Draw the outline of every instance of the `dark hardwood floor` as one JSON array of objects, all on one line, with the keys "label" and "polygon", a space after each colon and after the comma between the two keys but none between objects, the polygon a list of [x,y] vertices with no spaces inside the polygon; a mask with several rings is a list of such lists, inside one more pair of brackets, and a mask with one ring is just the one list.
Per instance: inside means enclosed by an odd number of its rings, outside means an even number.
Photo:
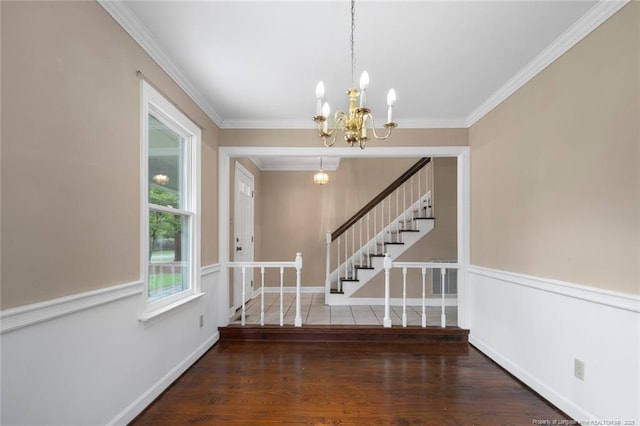
[{"label": "dark hardwood floor", "polygon": [[149,407],[130,424],[135,425],[221,425],[225,424],[254,425],[266,424],[357,425],[530,425],[536,420],[570,419],[468,344],[444,344],[440,345],[372,343],[244,342],[221,341],[210,350]]}]

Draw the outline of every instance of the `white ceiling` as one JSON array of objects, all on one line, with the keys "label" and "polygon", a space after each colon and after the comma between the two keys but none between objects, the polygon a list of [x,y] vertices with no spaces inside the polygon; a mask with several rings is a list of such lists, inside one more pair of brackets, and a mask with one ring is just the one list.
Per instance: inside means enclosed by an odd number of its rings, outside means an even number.
[{"label": "white ceiling", "polygon": [[[401,127],[467,127],[587,34],[623,5],[626,1],[548,0],[526,1],[402,1],[361,0],[356,3],[356,81],[364,68],[369,72],[371,81],[367,99],[379,123],[384,122],[386,93],[392,86],[398,93],[393,116]],[[211,1],[135,1],[98,0],[170,74],[221,128],[312,128],[315,109],[315,85],[323,79],[332,109],[346,108],[346,89],[351,86],[351,69],[349,53],[350,5],[349,0],[319,1]]]}]

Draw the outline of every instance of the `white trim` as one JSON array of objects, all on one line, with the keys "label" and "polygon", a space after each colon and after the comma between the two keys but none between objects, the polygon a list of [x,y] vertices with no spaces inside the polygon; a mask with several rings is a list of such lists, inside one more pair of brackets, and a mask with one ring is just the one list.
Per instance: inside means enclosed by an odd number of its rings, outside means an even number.
[{"label": "white trim", "polygon": [[[574,419],[588,421],[611,418],[626,420],[640,420],[637,403],[639,395],[638,382],[640,375],[639,355],[640,321],[640,295],[622,293],[550,279],[470,265],[468,272],[470,335],[468,341]],[[574,376],[574,363],[576,359],[584,360],[587,372],[583,381]]]},{"label": "white trim", "polygon": [[219,264],[214,264],[202,267],[201,270],[201,276],[205,276],[210,274],[219,273],[221,269],[221,265],[218,263]]},{"label": "white trim", "polygon": [[157,308],[152,310],[148,310],[143,313],[139,315],[139,321],[143,322],[147,322],[152,320],[162,315],[186,304],[192,301],[196,300],[205,295],[205,293],[199,292],[201,293],[191,294],[185,297],[182,297],[171,303],[162,305]]},{"label": "white trim", "polygon": [[436,157],[457,157],[469,151],[469,146],[400,146],[368,147],[364,150],[347,147],[334,147],[328,149],[320,144],[316,147],[270,147],[248,146],[220,146],[219,150],[227,159],[220,157],[220,162],[226,161],[230,158],[276,157],[321,157],[360,158],[396,158],[429,156]]},{"label": "white trim", "polygon": [[468,269],[469,274],[474,274],[487,277],[494,279],[524,286],[573,298],[629,311],[636,313],[640,313],[640,295],[630,294],[601,289],[557,280],[537,277],[523,274],[470,265]]},{"label": "white trim", "polygon": [[[140,274],[145,286],[141,303],[139,319],[144,322],[150,319],[201,296],[200,291],[201,285],[200,250],[201,193],[200,189],[201,175],[201,130],[195,123],[148,83],[142,79],[140,83],[141,96],[140,117],[141,128],[140,153],[140,198],[141,212]],[[149,213],[152,209],[189,217],[188,225],[189,241],[189,288],[184,291],[149,302],[147,287],[149,278]],[[183,175],[185,179],[184,190],[185,205],[178,209],[167,209],[148,202],[149,114],[153,114],[164,125],[185,139],[184,170]]]},{"label": "white trim", "polygon": [[473,125],[506,99],[518,90],[553,62],[565,53],[629,2],[629,0],[600,0],[581,18],[577,21],[522,69],[490,96],[466,118],[467,128]]},{"label": "white trim", "polygon": [[[522,69],[477,107],[468,116],[454,119],[432,119],[399,121],[399,125],[404,128],[468,128],[474,124],[566,52],[629,2],[629,0],[600,0],[581,18],[562,34]],[[220,116],[157,43],[149,31],[123,1],[96,0],[151,57],[186,93],[207,115],[221,129],[312,129],[316,127],[310,120],[249,120],[231,119],[223,120]]]},{"label": "white trim", "polygon": [[143,284],[141,280],[133,282],[81,293],[32,304],[4,310],[0,312],[0,334],[2,334],[43,322],[116,301],[128,297],[140,295],[143,291]]},{"label": "white trim", "polygon": [[211,120],[219,126],[222,121],[221,117],[185,76],[179,68],[161,48],[155,41],[152,35],[126,4],[124,1],[104,0],[96,0],[147,53],[176,83],[205,113]]},{"label": "white trim", "polygon": [[157,398],[161,394],[179,377],[189,368],[219,340],[219,333],[217,330],[213,335],[204,342],[186,358],[176,366],[132,403],[107,424],[110,425],[116,425],[128,423],[132,420]]},{"label": "white trim", "polygon": [[[231,119],[225,120],[218,124],[221,129],[304,129],[313,130],[317,129],[317,125],[310,119],[304,120],[251,120]],[[469,128],[467,120],[463,118],[457,119],[432,119],[414,119],[398,120],[398,126],[402,128],[425,129],[452,128]],[[376,123],[382,123],[384,119],[376,119]]]}]

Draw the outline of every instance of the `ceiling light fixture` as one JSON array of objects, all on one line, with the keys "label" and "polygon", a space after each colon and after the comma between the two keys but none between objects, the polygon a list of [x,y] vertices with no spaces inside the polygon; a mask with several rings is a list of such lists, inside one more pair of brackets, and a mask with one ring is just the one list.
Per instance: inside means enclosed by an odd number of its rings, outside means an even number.
[{"label": "ceiling light fixture", "polygon": [[160,172],[152,177],[153,182],[160,185],[165,185],[169,182],[169,178],[164,172]]},{"label": "ceiling light fixture", "polygon": [[313,176],[313,180],[315,184],[324,185],[328,183],[329,179],[328,174],[323,171],[322,162],[322,156],[320,159],[320,170]]},{"label": "ceiling light fixture", "polygon": [[334,146],[338,129],[343,131],[345,142],[351,146],[358,146],[363,150],[369,138],[367,132],[367,120],[370,120],[373,137],[378,140],[386,140],[397,125],[392,120],[392,111],[396,96],[394,89],[390,89],[387,96],[387,122],[383,125],[387,130],[386,135],[380,136],[376,133],[374,120],[370,110],[366,106],[366,93],[369,83],[369,74],[364,70],[360,78],[360,91],[355,88],[355,65],[354,42],[355,20],[355,0],[351,0],[351,36],[350,40],[351,58],[351,69],[352,87],[347,92],[349,99],[349,108],[348,113],[341,110],[335,112],[331,128],[328,123],[330,108],[327,102],[323,102],[325,89],[322,80],[316,86],[316,114],[312,119],[317,123],[320,136],[327,147]]}]

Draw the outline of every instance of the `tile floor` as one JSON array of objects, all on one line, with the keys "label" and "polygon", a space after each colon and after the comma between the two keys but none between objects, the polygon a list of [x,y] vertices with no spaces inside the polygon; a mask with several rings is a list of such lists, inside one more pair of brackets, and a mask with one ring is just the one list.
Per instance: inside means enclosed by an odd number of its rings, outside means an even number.
[{"label": "tile floor", "polygon": [[[381,325],[384,317],[384,306],[357,305],[353,306],[329,306],[324,304],[324,294],[320,293],[301,294],[301,313],[303,325]],[[266,293],[264,296],[265,324],[280,324],[280,295],[276,293]],[[245,324],[258,325],[260,321],[261,296],[247,302],[245,309]],[[283,321],[285,325],[293,325],[295,317],[295,294],[284,294],[282,301],[283,313]],[[406,306],[407,326],[420,326],[422,310],[421,306]],[[441,308],[426,306],[427,326],[440,326]],[[391,306],[390,314],[393,326],[402,326],[402,306]],[[447,326],[457,326],[457,307],[447,307],[445,310]],[[241,310],[239,310],[229,323],[236,324],[241,324]]]}]

